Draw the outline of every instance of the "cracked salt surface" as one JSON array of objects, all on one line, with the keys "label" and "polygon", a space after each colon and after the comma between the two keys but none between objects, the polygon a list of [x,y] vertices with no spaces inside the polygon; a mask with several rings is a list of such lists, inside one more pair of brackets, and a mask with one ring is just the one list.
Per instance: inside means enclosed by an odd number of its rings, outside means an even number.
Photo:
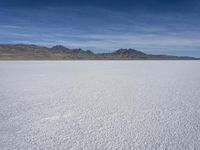
[{"label": "cracked salt surface", "polygon": [[107,149],[121,149],[152,150],[156,149],[177,150],[200,149],[200,61],[25,61],[0,61],[0,150],[13,150],[18,149],[30,150],[73,149],[98,150]]}]

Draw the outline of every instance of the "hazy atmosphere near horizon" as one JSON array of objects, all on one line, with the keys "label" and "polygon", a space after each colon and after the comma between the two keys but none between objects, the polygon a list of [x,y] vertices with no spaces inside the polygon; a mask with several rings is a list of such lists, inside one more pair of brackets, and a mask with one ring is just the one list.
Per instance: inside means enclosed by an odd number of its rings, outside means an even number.
[{"label": "hazy atmosphere near horizon", "polygon": [[50,47],[54,45],[63,45],[70,48],[78,48],[89,49],[95,52],[110,52],[120,48],[132,48],[140,50],[147,53],[156,54],[184,55],[198,57],[200,56],[200,2],[197,0],[100,0],[37,0],[0,0],[0,43],[4,44],[8,43],[12,44],[16,43],[35,44]]}]

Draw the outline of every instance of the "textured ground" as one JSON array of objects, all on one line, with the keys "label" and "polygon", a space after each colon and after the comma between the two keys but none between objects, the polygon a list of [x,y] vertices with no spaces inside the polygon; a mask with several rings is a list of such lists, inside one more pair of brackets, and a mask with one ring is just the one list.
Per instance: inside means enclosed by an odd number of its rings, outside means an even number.
[{"label": "textured ground", "polygon": [[200,61],[65,61],[55,61],[31,61],[25,62],[21,61],[15,62],[2,61],[0,64],[0,150],[13,150],[37,150],[42,149],[46,150],[63,149],[82,149],[86,150],[121,149],[152,150],[157,149],[164,150],[187,150],[191,149],[200,150]]}]

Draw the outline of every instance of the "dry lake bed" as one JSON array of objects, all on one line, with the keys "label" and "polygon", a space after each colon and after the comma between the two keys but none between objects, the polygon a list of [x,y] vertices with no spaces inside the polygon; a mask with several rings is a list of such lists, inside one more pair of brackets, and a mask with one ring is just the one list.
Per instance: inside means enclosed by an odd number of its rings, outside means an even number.
[{"label": "dry lake bed", "polygon": [[0,150],[52,150],[56,149],[77,150],[113,150],[117,149],[122,150],[200,150],[200,61],[0,61]]}]

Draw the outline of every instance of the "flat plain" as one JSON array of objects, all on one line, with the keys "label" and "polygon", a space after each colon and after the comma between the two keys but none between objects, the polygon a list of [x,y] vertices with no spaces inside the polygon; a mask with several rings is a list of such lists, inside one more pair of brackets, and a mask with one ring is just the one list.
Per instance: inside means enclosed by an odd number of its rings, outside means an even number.
[{"label": "flat plain", "polygon": [[77,149],[92,150],[116,149],[157,150],[196,150],[200,149],[200,61],[0,61],[0,150],[32,150]]}]

